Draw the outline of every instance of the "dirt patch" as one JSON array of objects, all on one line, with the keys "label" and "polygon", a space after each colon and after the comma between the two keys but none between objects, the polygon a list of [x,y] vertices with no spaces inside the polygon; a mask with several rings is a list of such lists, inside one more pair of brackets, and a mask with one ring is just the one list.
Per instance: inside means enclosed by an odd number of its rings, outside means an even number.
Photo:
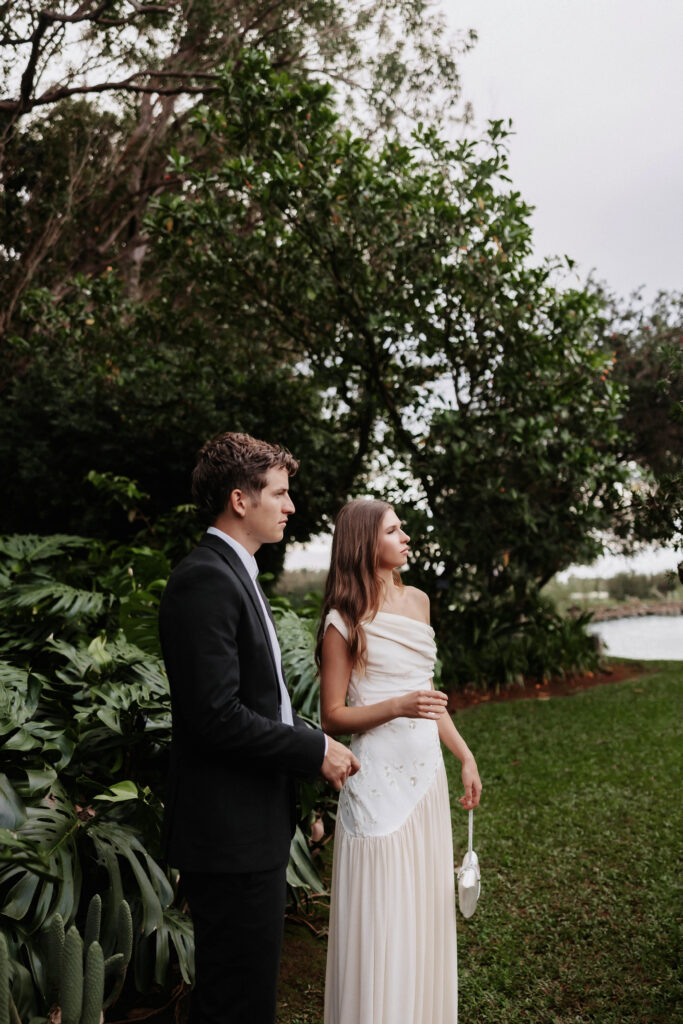
[{"label": "dirt patch", "polygon": [[453,691],[449,694],[448,711],[453,712],[483,703],[492,703],[526,699],[547,699],[551,697],[568,696],[593,687],[622,681],[646,674],[654,670],[643,664],[636,662],[610,664],[595,672],[588,671],[580,674],[569,674],[564,677],[551,677],[540,682],[530,680],[522,684],[513,684],[497,692],[483,692],[472,690]]},{"label": "dirt patch", "polygon": [[303,1022],[323,1020],[325,972],[327,949],[326,928],[317,936],[313,933],[308,920],[287,918],[285,925],[284,943],[278,990],[278,1021],[294,1020]]}]

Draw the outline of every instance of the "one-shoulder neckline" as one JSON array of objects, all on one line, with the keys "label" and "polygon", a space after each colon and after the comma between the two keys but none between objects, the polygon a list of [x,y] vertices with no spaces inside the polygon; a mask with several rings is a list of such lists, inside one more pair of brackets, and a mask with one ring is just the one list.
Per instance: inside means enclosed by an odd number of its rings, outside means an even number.
[{"label": "one-shoulder neckline", "polygon": [[421,625],[427,628],[433,632],[433,628],[431,624],[427,623],[422,620],[418,620],[413,617],[381,610],[376,613],[376,617],[379,615],[383,615],[401,619]]}]

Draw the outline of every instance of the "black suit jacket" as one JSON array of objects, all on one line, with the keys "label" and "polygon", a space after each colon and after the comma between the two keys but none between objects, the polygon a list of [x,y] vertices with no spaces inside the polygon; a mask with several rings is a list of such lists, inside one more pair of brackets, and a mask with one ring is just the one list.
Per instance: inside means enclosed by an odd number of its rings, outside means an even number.
[{"label": "black suit jacket", "polygon": [[315,777],[324,759],[324,735],[295,718],[294,728],[280,722],[280,693],[275,663],[263,613],[252,582],[236,552],[220,538],[208,533],[194,550],[182,560],[170,576],[160,607],[160,638],[170,684],[173,726],[163,837],[166,858],[172,866],[189,871],[224,872],[266,871],[286,863],[294,826],[293,777]]}]

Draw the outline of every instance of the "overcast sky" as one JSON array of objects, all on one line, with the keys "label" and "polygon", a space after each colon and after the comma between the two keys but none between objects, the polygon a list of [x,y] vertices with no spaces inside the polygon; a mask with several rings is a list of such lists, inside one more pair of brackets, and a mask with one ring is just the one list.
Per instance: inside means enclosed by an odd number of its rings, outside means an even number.
[{"label": "overcast sky", "polygon": [[510,142],[512,179],[524,198],[536,207],[534,219],[536,251],[540,254],[566,254],[579,261],[584,272],[593,268],[621,295],[643,284],[651,296],[659,289],[683,289],[683,0],[439,0],[453,29],[474,28],[480,37],[475,49],[460,61],[464,98],[472,102],[480,126],[489,118],[512,118],[515,136]]}]

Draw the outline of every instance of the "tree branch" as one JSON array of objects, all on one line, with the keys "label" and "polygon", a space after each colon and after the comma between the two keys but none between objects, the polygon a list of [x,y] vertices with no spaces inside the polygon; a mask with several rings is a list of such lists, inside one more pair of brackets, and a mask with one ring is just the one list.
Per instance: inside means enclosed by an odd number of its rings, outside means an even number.
[{"label": "tree branch", "polygon": [[[84,2],[73,15],[69,15],[49,10],[40,13],[39,18],[45,18],[48,22],[75,23],[86,21],[98,23],[103,13],[112,6],[113,0],[103,0],[94,11],[87,10],[91,5]],[[170,13],[173,7],[162,5],[155,5],[143,6],[133,0],[126,0],[137,13]]]},{"label": "tree branch", "polygon": [[33,86],[40,49],[41,40],[48,27],[49,22],[41,12],[39,16],[38,23],[31,37],[31,51],[28,62],[21,78],[19,100],[15,102],[14,109],[21,111],[31,109],[28,105],[29,99]]},{"label": "tree branch", "polygon": [[146,75],[152,79],[157,78],[188,79],[201,78],[217,81],[218,75],[207,73],[183,73],[146,71],[133,74],[117,82],[107,82],[69,87],[53,87],[26,104],[19,100],[0,100],[0,110],[12,113],[25,113],[39,106],[50,104],[71,96],[116,91],[123,91],[140,94],[155,94],[169,96],[182,94],[199,95],[217,91],[218,85],[195,86],[181,85],[172,87],[161,85],[136,85],[134,80]]}]

